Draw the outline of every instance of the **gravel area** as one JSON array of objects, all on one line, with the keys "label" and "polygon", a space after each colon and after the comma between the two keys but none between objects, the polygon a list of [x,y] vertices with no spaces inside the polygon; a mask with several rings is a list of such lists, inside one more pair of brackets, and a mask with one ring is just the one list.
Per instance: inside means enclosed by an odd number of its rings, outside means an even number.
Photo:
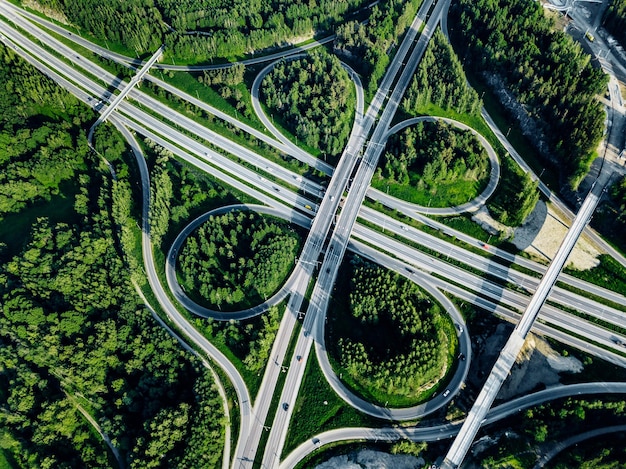
[{"label": "gravel area", "polygon": [[409,455],[393,455],[383,452],[366,449],[362,449],[348,454],[334,457],[316,467],[315,469],[414,469],[424,467],[425,461],[421,458]]},{"label": "gravel area", "polygon": [[[555,255],[568,229],[565,219],[549,204],[539,200],[535,209],[527,219],[523,225],[515,229],[513,243],[520,249],[527,253],[534,259],[543,263],[548,263]],[[591,269],[599,264],[598,257],[600,253],[583,233],[567,261],[566,266],[581,270]]]}]

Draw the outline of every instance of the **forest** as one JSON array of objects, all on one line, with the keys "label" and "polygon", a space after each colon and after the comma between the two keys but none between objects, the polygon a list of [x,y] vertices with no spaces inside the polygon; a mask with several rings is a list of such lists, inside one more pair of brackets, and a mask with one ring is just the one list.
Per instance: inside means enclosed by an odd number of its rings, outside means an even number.
[{"label": "forest", "polygon": [[439,27],[437,28],[424,53],[417,70],[402,101],[402,110],[411,115],[417,115],[422,114],[421,110],[431,103],[447,111],[451,110],[459,114],[479,114],[482,105],[477,93],[468,83],[461,63]]},{"label": "forest", "polygon": [[[227,2],[220,0],[111,0],[104,2],[97,0],[34,0],[47,15],[64,19],[101,40],[108,40],[122,45],[128,50],[141,54],[153,52],[164,42],[167,46],[166,54],[188,62],[207,62],[216,58],[238,57],[260,50],[283,45],[295,39],[303,40],[331,30],[356,10],[368,3],[362,0],[325,1],[317,2],[291,2],[287,0],[260,1],[232,0]],[[23,4],[33,5],[33,1],[22,1]]]},{"label": "forest", "polygon": [[420,394],[436,386],[445,374],[448,367],[448,356],[451,340],[457,340],[453,332],[451,338],[445,334],[451,327],[450,321],[437,304],[416,285],[398,274],[353,255],[344,265],[343,276],[346,290],[338,284],[337,291],[346,291],[342,299],[338,299],[338,313],[329,319],[329,351],[336,359],[344,376],[361,388],[370,392],[378,402],[401,400],[405,405],[416,402]]},{"label": "forest", "polygon": [[544,14],[540,4],[530,0],[460,0],[452,5],[450,12],[450,25],[455,29],[454,42],[456,48],[478,76],[494,88],[504,105],[510,109],[545,159],[560,168],[562,179],[575,189],[588,170],[597,145],[603,134],[605,113],[596,96],[605,92],[608,80],[601,69],[592,67],[589,55],[565,33],[554,29],[552,23]]},{"label": "forest", "polygon": [[[55,179],[36,181],[42,187],[13,214],[29,221],[29,211],[43,207],[51,213],[60,210],[56,201],[48,202],[46,194],[55,193],[72,201],[65,212],[56,214],[56,223],[43,216],[29,224],[15,223],[12,229],[23,229],[21,241],[0,249],[0,409],[0,453],[14,467],[68,468],[83,467],[218,467],[224,442],[222,404],[209,372],[157,323],[139,299],[130,280],[131,254],[122,238],[135,224],[129,166],[125,163],[125,147],[104,127],[95,134],[99,145],[110,148],[107,157],[115,167],[117,179],[113,179],[105,164],[84,146],[85,134],[94,117],[91,111],[0,45],[0,84],[13,90],[0,100],[0,132],[13,135],[15,145],[0,163],[1,173],[30,161],[54,174],[60,159],[71,163],[73,173],[60,186]],[[110,451],[99,432],[109,438],[117,453]]]},{"label": "forest", "polygon": [[180,251],[177,266],[179,277],[187,292],[192,299],[211,308],[231,311],[241,309],[261,303],[272,295],[281,287],[294,266],[294,260],[301,247],[302,239],[299,233],[286,222],[250,211],[231,211],[225,214],[212,216],[188,237]]},{"label": "forest", "polygon": [[403,186],[408,185],[416,191],[426,193],[428,198],[432,197],[435,202],[433,206],[457,205],[468,201],[477,195],[489,174],[489,162],[486,151],[473,133],[468,130],[462,130],[441,121],[434,122],[418,122],[415,126],[410,126],[389,138],[386,149],[375,177],[378,181],[377,188],[389,182],[394,182]]},{"label": "forest", "polygon": [[316,50],[304,58],[294,61],[287,61],[277,65],[263,80],[261,87],[261,98],[272,113],[307,146],[319,149],[323,154],[333,157],[340,155],[348,139],[350,133],[356,100],[354,88],[346,70],[342,67],[338,58],[321,50]]},{"label": "forest", "polygon": [[379,80],[383,77],[389,63],[389,57],[394,47],[399,43],[400,37],[406,30],[413,20],[423,0],[383,0],[372,7],[367,22],[360,22],[356,20],[349,21],[337,27],[335,40],[333,44],[334,51],[349,63],[363,77],[365,88],[369,93],[374,93],[377,89]]},{"label": "forest", "polygon": [[603,24],[609,33],[615,37],[622,47],[626,47],[626,0],[611,0],[610,5],[606,11],[603,20]]}]

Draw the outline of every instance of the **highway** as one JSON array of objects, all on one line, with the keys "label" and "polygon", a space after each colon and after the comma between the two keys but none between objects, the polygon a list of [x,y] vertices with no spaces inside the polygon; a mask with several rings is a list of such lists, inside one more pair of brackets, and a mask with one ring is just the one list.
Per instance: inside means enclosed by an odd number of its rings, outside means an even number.
[{"label": "highway", "polygon": [[[375,160],[383,149],[381,142],[392,119],[396,108],[425,49],[428,35],[433,31],[444,0],[436,4],[422,33],[417,35],[432,5],[429,1],[422,5],[389,68],[375,97],[361,122],[362,131],[356,147],[348,143],[347,150],[355,152],[355,156],[344,154],[331,183],[336,179],[339,170],[348,155],[353,162],[365,144],[366,136],[374,123],[374,117],[378,114],[383,99],[375,99],[381,95],[380,91],[388,89],[398,72],[400,76],[375,128],[357,168],[351,187],[339,216],[323,260],[318,279],[314,287],[304,321],[303,330],[296,343],[294,355],[300,356],[305,364],[313,339],[317,342],[323,341],[323,330],[324,318],[339,266],[343,257],[351,232],[370,180],[376,167]],[[305,367],[296,365],[289,368],[279,403],[284,407],[277,411],[271,429],[262,463],[263,467],[275,467],[279,463],[296,397],[303,379]],[[330,185],[316,220],[322,216],[325,201],[341,198],[346,186],[346,180],[340,192],[331,190]],[[401,72],[400,67],[415,38],[417,42]]]},{"label": "highway", "polygon": [[[266,372],[260,395],[266,396],[264,400],[258,398],[253,412],[256,412],[258,403],[259,413],[254,414],[256,429],[262,431],[267,413],[262,407],[268,408],[271,399],[267,399],[274,391],[276,378],[280,372],[287,344],[305,292],[320,253],[325,251],[324,263],[319,273],[318,283],[314,292],[315,301],[310,302],[314,307],[310,311],[314,313],[310,317],[308,311],[305,320],[304,333],[299,336],[296,348],[300,347],[306,354],[303,358],[302,363],[306,363],[312,341],[323,337],[323,321],[314,322],[317,317],[323,317],[328,296],[326,292],[330,292],[343,253],[352,234],[359,236],[361,228],[355,221],[357,214],[363,217],[366,210],[361,208],[359,213],[360,204],[369,185],[368,173],[375,167],[375,160],[382,149],[383,133],[376,133],[379,128],[385,130],[394,114],[388,110],[396,107],[401,95],[398,86],[402,86],[403,73],[381,117],[363,157],[363,162],[360,166],[351,189],[344,201],[344,206],[337,219],[337,224],[333,232],[330,243],[325,247],[325,239],[331,228],[331,224],[343,195],[349,176],[353,173],[359,162],[360,149],[364,146],[369,131],[374,125],[376,115],[381,108],[393,80],[385,80],[370,109],[361,119],[357,117],[354,130],[342,161],[336,171],[338,176],[332,179],[323,202],[318,206],[312,204],[311,200],[306,197],[294,195],[292,191],[281,186],[277,187],[274,183],[261,179],[257,171],[243,170],[241,166],[210,148],[186,136],[166,125],[161,121],[139,109],[131,103],[123,102],[115,115],[128,126],[145,135],[150,135],[157,142],[198,167],[203,169],[245,192],[249,193],[262,202],[272,206],[280,206],[284,204],[300,207],[301,211],[312,215],[317,211],[320,215],[315,218],[308,243],[308,247],[303,251],[291,281],[294,285],[289,303],[288,313],[283,320],[279,337],[272,352],[272,356],[277,357],[275,364],[270,364]],[[59,61],[55,62],[46,51],[46,61],[54,65],[54,69],[63,70],[69,76],[74,77],[74,81],[70,81],[58,74],[50,68],[43,65],[23,49],[19,55],[26,55],[28,60],[40,68],[44,69],[47,74],[69,89],[85,102],[89,102],[93,95],[104,96],[106,92],[103,87],[99,87],[74,70],[68,71],[67,64]],[[303,366],[298,366],[299,361],[294,361],[296,354],[285,363],[290,366],[284,391],[290,389],[293,394],[285,402],[295,402],[296,386],[299,387],[298,376],[303,370]],[[483,265],[489,272],[496,267],[494,262],[456,247],[451,243],[446,243],[452,246],[448,252],[448,257],[459,258],[470,255],[473,261],[467,264],[473,266],[477,264]],[[277,173],[277,177],[282,181],[293,187],[301,186],[297,182],[301,182],[312,194],[316,189],[320,195],[321,188],[307,185],[309,181],[297,181],[296,176],[278,166],[272,167],[268,165],[265,169],[272,168],[269,173]],[[227,140],[219,142],[225,146],[224,151],[243,159],[248,158],[248,162],[264,163],[265,159],[244,148],[233,146]],[[509,269],[508,271],[497,268],[502,275],[507,275],[510,280],[514,282],[519,281],[523,288],[536,288],[536,280]],[[16,50],[18,46],[13,41],[19,41],[27,50],[36,50],[35,45],[22,40],[19,33],[10,31],[6,25],[2,23],[2,33],[8,32],[12,38],[7,42],[7,37],[3,35],[0,39]],[[236,452],[243,467],[249,465],[245,462],[251,462],[248,455],[256,451],[254,443],[256,436],[250,436],[251,444],[246,449],[238,448]],[[493,297],[506,296],[504,289],[496,290],[482,279],[483,286],[478,288],[480,292],[487,293]],[[137,90],[129,90],[131,97],[151,109],[154,103],[143,97],[141,92]],[[404,228],[396,222],[398,231],[404,238],[407,232],[416,237],[423,235],[428,236],[419,230]],[[619,319],[619,312],[611,311],[603,308],[600,314],[605,314],[611,321]],[[159,103],[158,114],[164,115],[169,118],[174,114],[172,110]],[[268,442],[268,448],[275,448],[272,464],[276,465],[280,453],[277,446],[270,446]],[[172,122],[184,126],[191,123],[177,116]],[[452,270],[447,267],[438,267],[444,275],[453,277]],[[280,407],[277,412],[277,416],[284,416],[283,421],[288,420],[291,412],[283,412]],[[85,68],[87,61],[79,58],[74,61],[77,66]],[[194,130],[200,135],[207,135],[207,130],[199,126]],[[383,219],[382,225],[378,222],[379,226],[390,229],[387,221]],[[397,67],[396,74],[402,64],[394,61],[391,68]],[[232,174],[237,174],[238,178],[234,178],[221,170],[225,169]],[[221,365],[228,361],[216,355]],[[186,333],[195,340],[202,341],[190,332]],[[94,75],[104,77],[103,80],[115,79],[105,75]],[[245,394],[241,390],[240,400],[245,400]],[[569,283],[569,279],[565,276],[558,277]],[[307,212],[306,207],[309,203],[313,209]],[[592,301],[585,304],[598,308]],[[168,314],[177,314],[164,307]],[[520,301],[511,297],[511,303]],[[619,301],[623,301],[623,297],[615,296]],[[494,249],[489,251],[498,254],[498,250]],[[416,67],[419,58],[413,60]],[[104,72],[92,69],[96,74]],[[485,301],[477,297],[475,302]],[[411,73],[406,72],[406,77],[410,78]],[[278,145],[286,143],[273,141]],[[427,41],[420,39],[424,46]],[[41,57],[38,52],[34,52],[37,57]],[[434,280],[430,279],[434,285],[438,285]],[[207,348],[209,354],[215,353]],[[60,51],[65,54],[74,52]],[[158,134],[152,130],[158,128]],[[271,425],[273,434],[275,425]],[[286,432],[287,424],[283,425]],[[431,31],[425,28],[425,33]],[[357,92],[362,91],[357,86]],[[291,369],[297,370],[292,374]],[[438,16],[433,12],[431,16]],[[257,188],[264,188],[260,192]],[[468,293],[459,293],[460,296]],[[321,217],[325,220],[318,221]],[[390,204],[395,202],[388,200]],[[476,239],[470,242],[476,243]],[[284,442],[284,436],[280,437]],[[352,194],[359,194],[352,197]],[[447,251],[438,251],[443,253]],[[448,287],[452,289],[453,285]]]}]

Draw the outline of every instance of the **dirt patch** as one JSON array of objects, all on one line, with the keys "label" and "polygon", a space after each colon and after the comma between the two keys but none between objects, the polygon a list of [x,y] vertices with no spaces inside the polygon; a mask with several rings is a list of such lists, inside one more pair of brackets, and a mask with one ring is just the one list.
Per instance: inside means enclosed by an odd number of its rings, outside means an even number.
[{"label": "dirt patch", "polygon": [[527,339],[508,378],[503,385],[498,395],[498,399],[506,400],[529,393],[540,388],[553,386],[560,383],[559,373],[565,372],[570,373],[580,373],[583,369],[582,362],[573,356],[562,356],[552,349],[548,342],[536,335],[530,334]]},{"label": "dirt patch", "polygon": [[509,239],[513,234],[513,229],[510,227],[503,224],[492,218],[487,208],[483,206],[472,215],[472,221],[478,224],[491,235],[497,235],[501,237],[501,239]]},{"label": "dirt patch", "polygon": [[[549,263],[556,253],[569,227],[569,222],[557,211],[551,205],[540,200],[534,210],[522,226],[515,229],[513,243],[520,249],[527,253],[534,259],[543,263]],[[599,264],[599,252],[587,237],[583,234],[579,239],[568,259],[566,266],[579,270],[591,269]]]},{"label": "dirt patch", "polygon": [[37,2],[33,0],[23,0],[23,6],[34,10],[44,14],[44,15],[57,21],[63,24],[69,25],[69,21],[65,15],[65,14],[53,8],[44,6]]}]

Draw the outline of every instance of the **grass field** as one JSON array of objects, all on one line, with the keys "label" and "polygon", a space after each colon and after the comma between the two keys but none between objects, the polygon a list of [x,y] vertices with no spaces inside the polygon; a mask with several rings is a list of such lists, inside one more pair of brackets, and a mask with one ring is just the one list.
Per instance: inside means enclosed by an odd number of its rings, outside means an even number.
[{"label": "grass field", "polygon": [[358,412],[349,406],[335,393],[327,382],[318,364],[316,357],[312,354],[309,359],[302,385],[301,391],[299,392],[283,452],[283,456],[288,454],[304,441],[324,431],[342,427],[381,426],[381,421]]}]

